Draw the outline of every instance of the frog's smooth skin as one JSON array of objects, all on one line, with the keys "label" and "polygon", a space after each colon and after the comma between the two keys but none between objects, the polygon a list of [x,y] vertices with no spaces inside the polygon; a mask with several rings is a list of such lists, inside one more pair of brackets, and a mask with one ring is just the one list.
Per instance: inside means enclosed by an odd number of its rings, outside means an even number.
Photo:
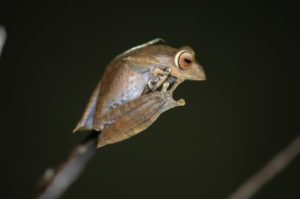
[{"label": "frog's smooth skin", "polygon": [[121,105],[126,104],[131,101],[136,100],[148,92],[152,92],[156,90],[165,82],[169,76],[176,77],[180,83],[184,80],[205,80],[206,78],[203,68],[195,59],[195,52],[189,47],[183,47],[178,49],[160,43],[164,40],[159,39],[155,39],[144,44],[132,48],[118,56],[108,65],[103,75],[102,79],[98,84],[92,95],[81,119],[74,130],[73,132],[90,130],[104,131],[102,130],[117,121],[113,122],[105,119],[104,115],[106,115],[112,111],[114,112],[121,111]]}]

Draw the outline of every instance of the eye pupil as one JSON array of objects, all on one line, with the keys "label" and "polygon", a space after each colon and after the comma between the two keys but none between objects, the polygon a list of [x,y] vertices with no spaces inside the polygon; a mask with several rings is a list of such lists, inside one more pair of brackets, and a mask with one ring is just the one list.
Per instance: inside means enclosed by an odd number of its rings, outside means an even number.
[{"label": "eye pupil", "polygon": [[192,61],[189,59],[185,58],[184,61],[185,63],[190,64]]}]

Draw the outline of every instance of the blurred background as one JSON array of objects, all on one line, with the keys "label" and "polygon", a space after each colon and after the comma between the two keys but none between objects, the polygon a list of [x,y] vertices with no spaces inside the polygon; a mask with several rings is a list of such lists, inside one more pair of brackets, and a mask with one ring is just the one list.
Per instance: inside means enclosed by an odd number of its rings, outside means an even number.
[{"label": "blurred background", "polygon": [[[155,1],[120,2],[67,0],[56,3],[52,1],[25,1],[21,3],[6,0],[0,3],[0,25],[4,26],[7,32],[7,38],[0,61],[1,109],[1,198],[30,198],[38,181],[46,168],[57,165],[66,157],[70,150],[87,135],[83,133],[75,135],[71,133],[82,113],[88,99],[108,63],[118,54],[129,48],[157,37],[164,38],[169,45],[177,47],[189,45],[195,50],[198,61],[204,65],[208,79],[206,82],[185,82],[175,91],[175,98],[185,98],[188,105],[167,111],[146,131],[124,142],[99,149],[95,157],[81,176],[64,195],[64,199],[101,198],[109,199],[122,198],[126,199],[175,198],[225,198],[299,134],[300,95],[299,90],[299,11],[289,2],[282,0],[279,4],[250,1],[237,2],[231,1],[171,1],[167,2]],[[254,198],[300,198],[300,157],[297,157],[288,167],[256,194]]]}]

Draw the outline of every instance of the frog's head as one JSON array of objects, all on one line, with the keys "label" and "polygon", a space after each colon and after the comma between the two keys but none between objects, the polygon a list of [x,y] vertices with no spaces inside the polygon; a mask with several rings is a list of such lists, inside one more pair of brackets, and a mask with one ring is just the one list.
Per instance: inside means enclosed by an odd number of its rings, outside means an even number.
[{"label": "frog's head", "polygon": [[171,75],[180,79],[192,80],[201,81],[206,80],[206,76],[203,67],[196,61],[195,56],[195,52],[189,47],[185,46],[181,48],[180,48],[174,57],[175,67],[172,68]]}]

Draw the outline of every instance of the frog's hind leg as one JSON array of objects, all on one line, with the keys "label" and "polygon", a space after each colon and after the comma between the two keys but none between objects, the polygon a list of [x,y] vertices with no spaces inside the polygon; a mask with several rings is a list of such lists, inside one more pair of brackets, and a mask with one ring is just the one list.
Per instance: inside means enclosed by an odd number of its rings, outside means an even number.
[{"label": "frog's hind leg", "polygon": [[101,147],[105,145],[114,143],[122,141],[127,139],[135,135],[149,127],[158,117],[160,115],[160,111],[162,107],[166,102],[163,94],[159,92],[152,92],[120,106],[120,107],[115,108],[119,110],[112,114],[116,119],[114,123],[108,126],[102,130],[100,136],[99,135],[98,147]]},{"label": "frog's hind leg", "polygon": [[[116,143],[127,139],[141,132],[146,129],[155,122],[158,117],[164,112],[170,109],[175,107],[184,105],[184,100],[175,101],[169,91],[164,92],[157,91],[144,95],[134,100],[120,106],[112,110],[108,115],[102,118],[106,120],[114,119],[114,123],[111,124],[103,129],[100,134],[97,147],[101,147],[110,144]],[[167,89],[168,84],[164,84],[164,89]]]},{"label": "frog's hind leg", "polygon": [[93,122],[95,111],[96,105],[98,98],[100,89],[101,81],[99,81],[92,95],[89,100],[84,112],[80,120],[73,131],[73,133],[80,131],[94,130],[93,129]]}]

